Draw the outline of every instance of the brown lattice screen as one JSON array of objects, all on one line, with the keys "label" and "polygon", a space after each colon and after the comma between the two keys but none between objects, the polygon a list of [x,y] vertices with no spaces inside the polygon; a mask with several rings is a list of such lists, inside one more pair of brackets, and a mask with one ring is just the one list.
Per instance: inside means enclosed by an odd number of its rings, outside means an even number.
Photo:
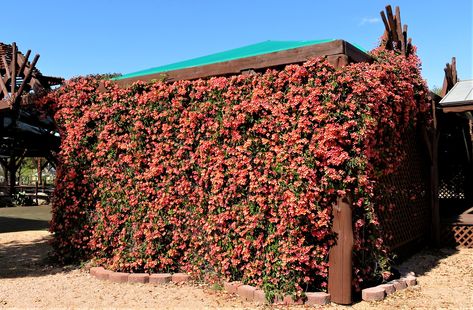
[{"label": "brown lattice screen", "polygon": [[430,233],[431,213],[430,205],[429,172],[429,158],[424,149],[424,144],[419,133],[412,132],[405,140],[404,148],[406,156],[399,168],[395,173],[383,179],[377,190],[382,203],[387,209],[379,213],[381,224],[386,235],[385,239],[388,246],[393,250],[395,250],[409,243],[423,239]]},{"label": "brown lattice screen", "polygon": [[468,204],[469,196],[468,191],[471,173],[470,158],[473,154],[469,154],[471,147],[471,139],[469,136],[469,127],[467,119],[454,114],[449,113],[445,114],[439,113],[439,130],[440,134],[439,139],[438,159],[439,177],[439,197],[441,206],[441,210],[444,214],[449,213],[447,209],[455,209],[463,205]]},{"label": "brown lattice screen", "polygon": [[441,241],[443,246],[453,246],[460,247],[473,248],[473,225],[453,224],[443,224],[441,231]]}]

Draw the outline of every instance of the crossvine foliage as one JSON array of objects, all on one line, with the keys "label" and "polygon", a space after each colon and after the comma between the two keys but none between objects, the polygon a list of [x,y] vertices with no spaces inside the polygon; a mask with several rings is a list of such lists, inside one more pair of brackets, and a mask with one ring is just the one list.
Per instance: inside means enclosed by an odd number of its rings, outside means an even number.
[{"label": "crossvine foliage", "polygon": [[91,258],[110,269],[131,272],[164,272],[182,270],[198,274],[215,275],[218,279],[237,280],[262,287],[270,297],[283,292],[299,295],[306,290],[323,290],[327,287],[328,252],[337,240],[331,229],[332,207],[338,196],[349,195],[353,198],[354,260],[354,286],[360,288],[363,281],[386,271],[388,254],[384,246],[376,212],[381,207],[372,196],[379,178],[394,171],[404,155],[400,147],[404,134],[415,125],[420,114],[428,110],[425,83],[420,76],[420,63],[415,53],[407,57],[382,49],[374,49],[372,63],[355,63],[336,70],[323,59],[313,59],[301,65],[289,65],[281,70],[270,69],[262,73],[167,83],[160,81],[148,84],[139,82],[126,89],[119,88],[112,82],[105,82],[106,91],[98,91],[99,81],[93,78],[73,79],[49,96],[48,103],[55,111],[55,119],[60,129],[62,139],[51,230],[54,234],[53,244],[58,257],[64,260]]}]

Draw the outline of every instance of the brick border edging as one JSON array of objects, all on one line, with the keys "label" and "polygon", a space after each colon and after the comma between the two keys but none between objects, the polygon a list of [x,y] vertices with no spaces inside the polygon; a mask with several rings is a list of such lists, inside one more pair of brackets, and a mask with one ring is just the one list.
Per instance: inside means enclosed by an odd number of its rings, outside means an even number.
[{"label": "brick border edging", "polygon": [[390,281],[390,282],[373,287],[367,288],[362,290],[362,300],[367,301],[381,301],[387,296],[403,289],[417,285],[417,278],[413,275],[409,275],[399,279]]},{"label": "brick border edging", "polygon": [[[245,285],[239,281],[234,281],[232,282],[224,282],[223,284],[224,288],[227,292],[233,294],[237,294],[241,298],[246,301],[250,301],[255,302],[259,304],[266,304],[267,302],[264,291],[256,287],[249,285]],[[302,305],[302,304],[314,306],[319,305],[325,305],[330,303],[330,294],[323,292],[306,292],[306,300],[299,299],[295,301],[291,295],[285,295],[282,299],[278,299],[274,301],[274,305]]]},{"label": "brick border edging", "polygon": [[100,280],[106,280],[117,283],[139,283],[146,284],[144,283],[157,284],[164,284],[172,282],[177,284],[180,283],[188,282],[192,280],[191,276],[185,273],[176,273],[172,274],[168,273],[158,273],[154,274],[142,273],[132,273],[116,272],[108,270],[102,267],[92,267],[89,271],[90,275]]},{"label": "brick border edging", "polygon": [[[367,301],[378,301],[383,300],[386,296],[409,287],[417,285],[417,278],[413,275],[408,275],[408,276],[398,279],[373,287],[367,288],[362,290],[362,300]],[[264,292],[260,289],[254,286],[246,285],[239,281],[232,282],[223,282],[224,289],[229,293],[236,294],[244,300],[264,304],[267,302]],[[323,292],[305,292],[306,296],[305,300],[295,300],[289,295],[285,295],[284,298],[275,300],[274,304],[279,305],[291,305],[302,304],[314,306],[330,304],[331,300],[330,294]]]},{"label": "brick border edging", "polygon": [[[100,280],[106,280],[117,283],[137,283],[164,284],[172,282],[176,284],[188,282],[192,280],[191,275],[184,273],[158,273],[154,274],[140,273],[132,273],[116,272],[108,270],[102,267],[91,267],[89,270],[90,275]],[[382,301],[386,296],[409,287],[417,285],[417,278],[411,274],[405,277],[362,290],[362,300],[367,301]],[[245,300],[262,304],[266,304],[267,302],[264,291],[255,286],[245,285],[239,281],[223,282],[223,288],[229,293],[236,294]],[[320,305],[325,305],[331,302],[330,294],[323,292],[305,292],[306,296],[305,300],[299,299],[295,301],[291,295],[286,295],[281,299],[275,300],[274,304],[279,305],[293,305],[302,304],[315,306]]]}]

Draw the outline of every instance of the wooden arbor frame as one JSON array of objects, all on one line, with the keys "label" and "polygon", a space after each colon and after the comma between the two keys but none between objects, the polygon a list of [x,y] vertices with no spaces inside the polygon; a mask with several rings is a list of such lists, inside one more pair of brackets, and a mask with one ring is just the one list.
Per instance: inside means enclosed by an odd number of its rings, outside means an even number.
[{"label": "wooden arbor frame", "polygon": [[30,63],[29,58],[32,51],[28,51],[25,55],[18,51],[16,43],[8,44],[0,43],[0,162],[9,181],[10,189],[10,195],[14,193],[16,180],[16,171],[25,157],[45,157],[49,161],[54,162],[53,154],[59,146],[59,139],[52,117],[43,117],[34,104],[35,100],[47,93],[53,85],[58,85],[64,82],[62,78],[43,76],[36,66],[40,56],[36,55]]},{"label": "wooden arbor frame", "polygon": [[368,55],[351,44],[343,40],[335,40],[335,41],[306,46],[292,49],[227,61],[201,66],[169,71],[165,72],[134,77],[118,80],[115,82],[122,87],[126,87],[138,81],[150,82],[154,80],[164,80],[167,82],[171,82],[179,80],[190,80],[215,76],[224,76],[254,71],[265,70],[269,68],[276,68],[291,64],[302,63],[313,57],[326,57],[331,64],[336,67],[340,67],[355,62],[371,62],[372,58]]}]

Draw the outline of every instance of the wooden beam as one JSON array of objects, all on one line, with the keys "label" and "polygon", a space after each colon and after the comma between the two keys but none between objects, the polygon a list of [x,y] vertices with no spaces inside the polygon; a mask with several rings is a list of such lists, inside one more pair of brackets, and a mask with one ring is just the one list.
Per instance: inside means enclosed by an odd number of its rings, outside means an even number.
[{"label": "wooden beam", "polygon": [[456,65],[456,58],[454,57],[452,57],[451,73],[452,79],[452,86],[451,84],[452,88],[458,81]]},{"label": "wooden beam", "polygon": [[8,63],[5,55],[2,55],[2,61],[6,72],[7,80],[11,78],[11,74],[10,72]]},{"label": "wooden beam", "polygon": [[24,76],[25,78],[26,74],[24,71],[28,62],[29,57],[31,53],[31,50],[28,50],[25,56],[21,55],[20,53],[19,58],[19,59],[21,62],[20,68],[18,72],[19,75],[23,74],[23,78]]},{"label": "wooden beam", "polygon": [[374,59],[366,53],[357,48],[348,42],[344,41],[344,54],[348,56],[350,62],[356,62],[354,63],[362,62],[366,62],[371,63]]},{"label": "wooden beam", "polygon": [[292,64],[302,63],[311,58],[318,57],[323,57],[350,53],[346,56],[355,61],[361,59],[364,61],[372,61],[371,57],[342,40],[338,40],[330,42],[308,46],[277,52],[249,57],[207,65],[196,67],[164,72],[118,80],[116,82],[119,86],[124,87],[128,86],[137,81],[152,82],[150,81],[164,79],[168,82],[180,80],[190,80],[209,77],[236,74],[249,69],[258,70]]},{"label": "wooden beam", "polygon": [[399,6],[396,6],[395,11],[395,17],[396,29],[398,36],[398,41],[399,41],[401,46],[398,46],[398,48],[403,52],[401,53],[405,54],[405,43],[404,38],[401,21],[400,10]]},{"label": "wooden beam", "polygon": [[332,229],[338,235],[336,244],[330,249],[329,256],[329,264],[328,291],[331,296],[331,301],[335,303],[348,305],[352,303],[352,275],[353,271],[352,260],[353,245],[354,245],[352,212],[351,201],[348,197],[339,197],[337,202],[333,207],[333,222]]},{"label": "wooden beam", "polygon": [[472,104],[457,106],[447,106],[441,107],[442,111],[446,113],[450,113],[450,112],[454,113],[458,113],[470,111],[473,111],[473,102]]},{"label": "wooden beam", "polygon": [[31,77],[33,70],[40,56],[38,53],[34,58],[31,64],[27,74],[23,80],[23,81],[17,93],[13,103],[12,106],[12,107],[15,111],[18,107],[20,103],[21,95],[26,85]]},{"label": "wooden beam", "polygon": [[387,5],[386,8],[387,16],[392,36],[392,40],[396,42],[398,41],[398,38],[396,30],[396,26],[393,15],[392,8],[390,5]]},{"label": "wooden beam", "polygon": [[335,55],[327,56],[327,61],[333,66],[338,69],[349,64],[349,59],[347,55],[343,54],[337,54],[339,55]]},{"label": "wooden beam", "polygon": [[8,99],[4,99],[0,100],[0,110],[5,109],[10,109],[11,107],[11,101]]},{"label": "wooden beam", "polygon": [[2,76],[0,76],[0,86],[2,90],[3,96],[3,97],[7,99],[11,96],[10,95],[7,88]]},{"label": "wooden beam", "polygon": [[17,57],[17,47],[15,42],[13,42],[12,45],[12,54],[11,69],[11,92],[10,92],[14,97],[13,93],[14,95],[16,88],[16,77]]},{"label": "wooden beam", "polygon": [[381,11],[380,13],[383,23],[385,27],[385,31],[389,33],[390,31],[390,27],[388,22],[384,11]]}]

